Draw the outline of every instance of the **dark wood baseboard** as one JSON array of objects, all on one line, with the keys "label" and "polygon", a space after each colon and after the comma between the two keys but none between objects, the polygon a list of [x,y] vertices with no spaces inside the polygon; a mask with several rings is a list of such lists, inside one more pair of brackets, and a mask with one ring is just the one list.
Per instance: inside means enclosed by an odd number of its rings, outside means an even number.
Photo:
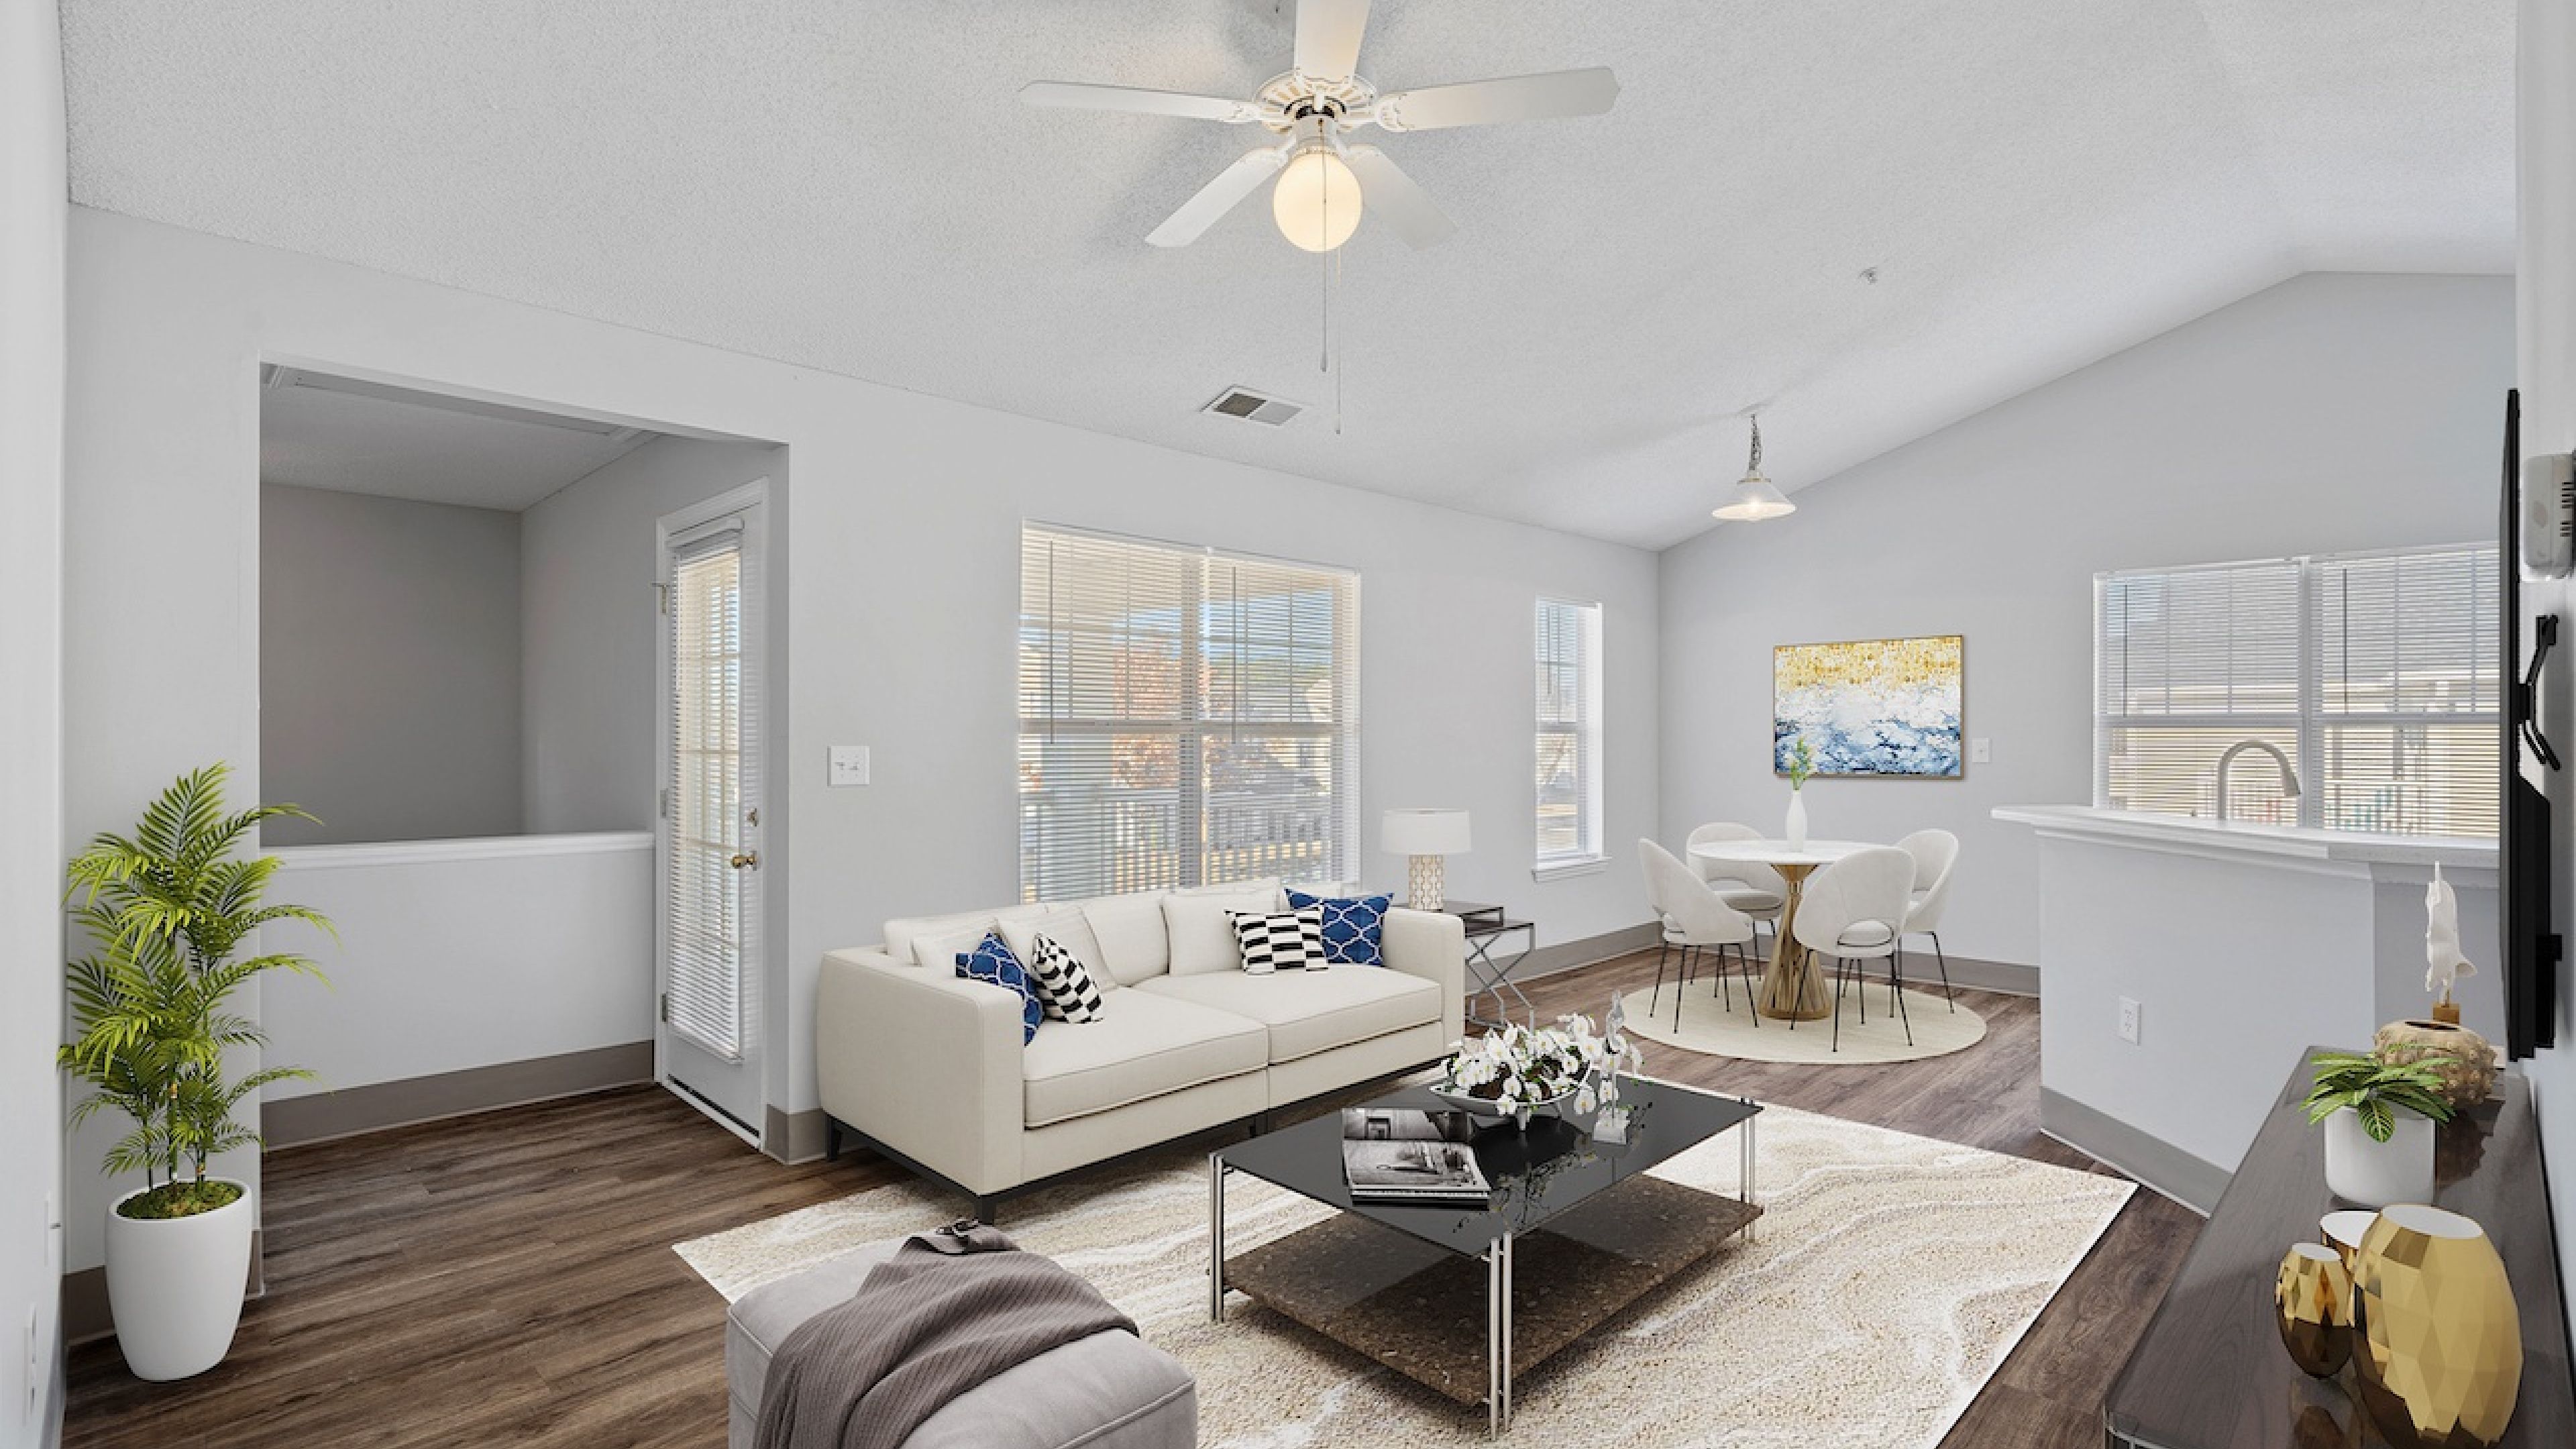
[{"label": "dark wood baseboard", "polygon": [[264,1146],[276,1149],[652,1081],[654,1043],[643,1041],[263,1102],[261,1115]]}]

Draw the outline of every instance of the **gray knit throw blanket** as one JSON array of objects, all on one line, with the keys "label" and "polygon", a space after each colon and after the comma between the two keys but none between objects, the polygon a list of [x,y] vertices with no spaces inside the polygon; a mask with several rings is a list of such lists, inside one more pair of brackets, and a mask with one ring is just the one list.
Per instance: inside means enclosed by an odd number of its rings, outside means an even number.
[{"label": "gray knit throw blanket", "polygon": [[1052,1349],[1113,1328],[1135,1333],[1134,1322],[1111,1306],[1091,1285],[1046,1258],[1022,1251],[989,1225],[963,1223],[908,1239],[890,1259],[873,1269],[852,1299],[799,1325],[778,1347],[766,1375],[755,1449],[896,1449],[944,1404],[1012,1367]]}]

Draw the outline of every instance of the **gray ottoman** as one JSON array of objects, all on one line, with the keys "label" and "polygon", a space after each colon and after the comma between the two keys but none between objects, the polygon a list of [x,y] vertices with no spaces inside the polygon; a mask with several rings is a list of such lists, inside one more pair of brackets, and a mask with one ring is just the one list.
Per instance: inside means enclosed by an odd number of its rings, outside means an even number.
[{"label": "gray ottoman", "polygon": [[[1194,1449],[1196,1439],[1196,1384],[1175,1358],[1123,1331],[1107,1331],[1054,1349],[1001,1374],[942,1408],[905,1441],[908,1449]],[[853,1296],[871,1268],[895,1252],[898,1241],[869,1247],[752,1291],[730,1307],[726,1338],[730,1449],[751,1449],[766,1375],[775,1347],[810,1317]]]}]

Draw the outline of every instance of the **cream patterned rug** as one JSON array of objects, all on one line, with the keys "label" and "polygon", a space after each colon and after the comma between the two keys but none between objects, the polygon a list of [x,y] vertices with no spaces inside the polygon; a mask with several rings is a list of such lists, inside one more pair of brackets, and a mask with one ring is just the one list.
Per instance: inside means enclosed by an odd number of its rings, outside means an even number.
[{"label": "cream patterned rug", "polygon": [[[1867,1065],[1916,1060],[1960,1051],[1984,1039],[1986,1022],[1963,1003],[1955,1007],[1938,994],[1905,989],[1903,1018],[1892,1011],[1884,976],[1869,991],[1866,1023],[1850,993],[1843,1002],[1838,1049],[1832,1018],[1799,1023],[1793,1032],[1786,1021],[1763,1017],[1757,1028],[1741,979],[1732,983],[1732,1009],[1704,974],[1682,992],[1668,981],[1659,994],[1646,988],[1623,995],[1628,1031],[1645,1039],[1705,1054],[1754,1061],[1822,1065]],[[1680,1027],[1674,1026],[1676,998],[1680,1000]]]},{"label": "cream patterned rug", "polygon": [[[1752,1242],[1736,1241],[1516,1382],[1513,1440],[1534,1445],[1617,1445],[1624,1449],[1931,1449],[2117,1215],[2134,1187],[2120,1180],[1773,1106],[1759,1117],[1757,1185],[1766,1210]],[[1205,1315],[1207,1184],[1203,1157],[1177,1152],[1134,1169],[1036,1193],[1004,1209],[1005,1232],[1085,1276],[1198,1378],[1202,1445],[1214,1449],[1417,1449],[1485,1443],[1485,1419],[1239,1297],[1223,1326]],[[953,1196],[906,1181],[676,1245],[676,1252],[728,1299],[848,1250],[953,1220],[961,1204]],[[1229,1188],[1228,1249],[1240,1252],[1323,1219],[1331,1210],[1239,1174]],[[1729,1194],[1737,1189],[1739,1147],[1724,1135],[1654,1170],[1675,1181]]]}]

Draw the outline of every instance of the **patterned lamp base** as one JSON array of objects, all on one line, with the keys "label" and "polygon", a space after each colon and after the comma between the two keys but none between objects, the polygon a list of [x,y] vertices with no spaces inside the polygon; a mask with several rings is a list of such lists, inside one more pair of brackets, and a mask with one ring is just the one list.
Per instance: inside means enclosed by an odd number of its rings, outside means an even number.
[{"label": "patterned lamp base", "polygon": [[1411,855],[1409,859],[1407,907],[1411,909],[1437,912],[1445,907],[1444,857],[1440,855]]}]

